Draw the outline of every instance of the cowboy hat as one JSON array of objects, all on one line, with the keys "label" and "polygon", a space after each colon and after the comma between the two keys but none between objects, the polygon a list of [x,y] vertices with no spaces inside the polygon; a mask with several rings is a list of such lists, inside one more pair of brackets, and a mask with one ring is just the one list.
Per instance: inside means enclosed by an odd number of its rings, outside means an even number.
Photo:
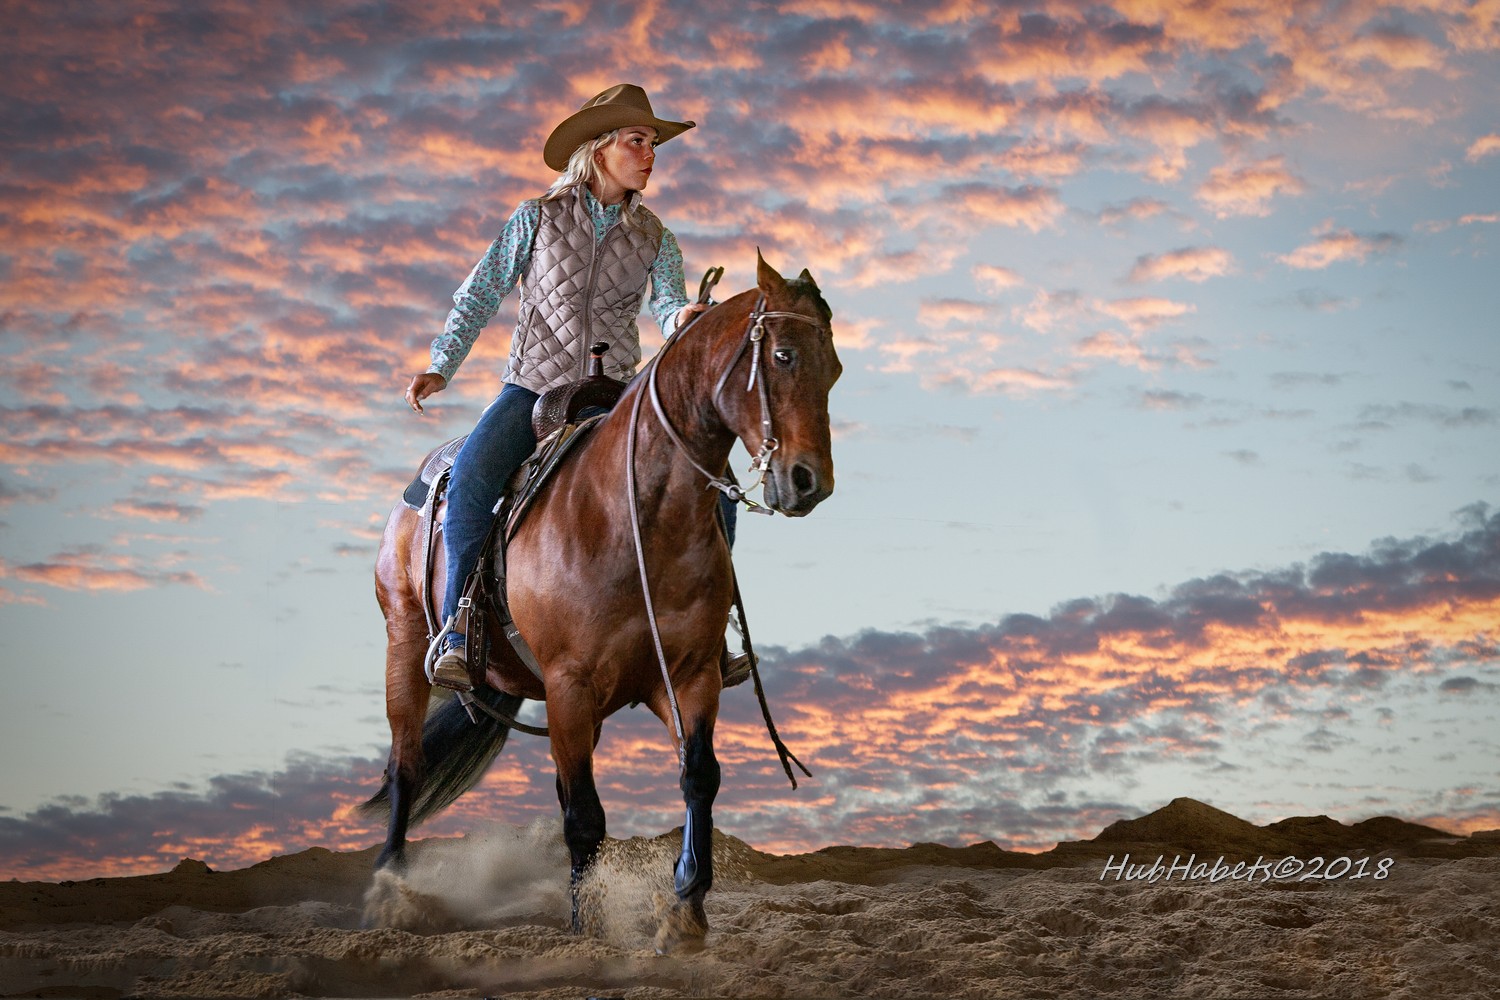
[{"label": "cowboy hat", "polygon": [[678,122],[659,119],[653,113],[646,92],[638,85],[620,84],[606,90],[583,104],[579,110],[555,127],[545,143],[544,160],[550,168],[560,171],[566,169],[569,158],[580,145],[605,133],[622,127],[647,126],[657,130],[657,144],[664,142],[695,126],[695,121]]}]

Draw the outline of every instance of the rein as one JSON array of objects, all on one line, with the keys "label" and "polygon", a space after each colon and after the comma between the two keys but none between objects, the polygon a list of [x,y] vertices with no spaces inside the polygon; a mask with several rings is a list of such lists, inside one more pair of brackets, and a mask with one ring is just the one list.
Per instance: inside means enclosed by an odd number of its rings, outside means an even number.
[{"label": "rein", "polygon": [[[747,391],[759,387],[763,442],[749,469],[757,474],[749,489],[759,486],[768,471],[771,457],[780,445],[774,435],[768,381],[761,372],[766,318],[794,319],[821,327],[817,318],[794,312],[764,310],[765,296],[762,292],[748,318],[747,332],[732,360],[716,383],[713,398],[715,406],[726,381],[747,350],[753,348]],[[640,523],[636,481],[635,451],[643,393],[635,393],[627,442],[627,491],[633,537],[650,631],[667,695],[677,742],[679,771],[686,770],[685,741],[680,712],[670,676],[650,588]],[[673,426],[661,404],[656,380],[660,360],[697,320],[701,312],[670,337],[647,365],[647,386],[655,415],[675,447],[711,486],[755,513],[774,514],[773,509],[754,502],[734,480],[714,474],[701,465]],[[797,786],[787,759],[794,760],[805,773],[810,774],[782,743],[771,720],[753,655],[751,670],[767,726],[789,779]],[[711,302],[710,293],[722,272],[722,267],[706,273],[699,291],[699,303]],[[738,602],[739,592],[736,580],[734,593]]]}]

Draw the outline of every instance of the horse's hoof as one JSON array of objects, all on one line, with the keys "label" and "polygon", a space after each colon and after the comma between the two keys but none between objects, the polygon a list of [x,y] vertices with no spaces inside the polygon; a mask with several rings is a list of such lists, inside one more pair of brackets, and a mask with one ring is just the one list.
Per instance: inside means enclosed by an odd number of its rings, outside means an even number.
[{"label": "horse's hoof", "polygon": [[708,925],[700,896],[695,895],[686,901],[658,891],[654,896],[655,912],[658,928],[654,941],[654,946],[657,954],[663,955],[696,953],[704,948]]}]

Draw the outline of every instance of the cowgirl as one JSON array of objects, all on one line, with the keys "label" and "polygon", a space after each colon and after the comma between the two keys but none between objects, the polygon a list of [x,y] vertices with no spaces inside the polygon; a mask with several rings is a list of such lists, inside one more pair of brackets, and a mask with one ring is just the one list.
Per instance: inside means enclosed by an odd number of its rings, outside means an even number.
[{"label": "cowgirl", "polygon": [[[546,164],[562,173],[542,197],[523,202],[456,293],[444,330],[432,343],[430,369],[414,377],[404,395],[409,406],[421,413],[423,399],[445,388],[503,298],[520,283],[521,303],[501,392],[486,409],[453,462],[443,531],[447,561],[442,621],[450,622],[489,529],[493,510],[508,480],[536,447],[530,416],[540,393],[584,377],[590,343],[608,342],[604,373],[626,382],[642,360],[636,319],[650,283],[650,308],[666,337],[705,306],[687,301],[680,248],[673,234],[640,201],[654,169],[655,147],[695,126],[656,118],[643,88],[623,83],[598,94],[554,129],[543,147]],[[462,630],[445,636],[446,647],[433,669],[436,683],[461,690],[470,688]]]}]

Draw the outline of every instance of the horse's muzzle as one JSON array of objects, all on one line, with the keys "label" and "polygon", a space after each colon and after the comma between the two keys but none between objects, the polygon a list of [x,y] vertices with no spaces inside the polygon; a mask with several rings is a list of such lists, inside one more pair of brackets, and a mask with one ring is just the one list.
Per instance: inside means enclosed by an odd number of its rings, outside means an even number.
[{"label": "horse's muzzle", "polygon": [[774,463],[771,474],[765,479],[763,492],[766,504],[781,513],[790,516],[803,516],[809,513],[833,492],[834,480],[831,470],[820,473],[813,465],[800,462],[785,467]]}]

